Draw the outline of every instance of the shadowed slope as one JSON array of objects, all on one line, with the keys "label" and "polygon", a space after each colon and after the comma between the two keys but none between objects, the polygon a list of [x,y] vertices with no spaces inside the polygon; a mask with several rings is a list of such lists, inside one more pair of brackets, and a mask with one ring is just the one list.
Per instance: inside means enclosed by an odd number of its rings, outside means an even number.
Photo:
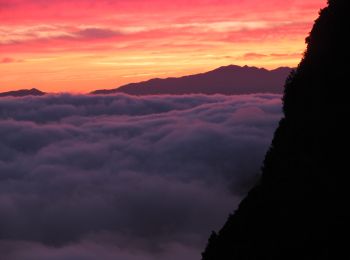
[{"label": "shadowed slope", "polygon": [[329,254],[330,241],[337,225],[343,228],[350,217],[345,211],[348,204],[347,180],[343,169],[346,161],[341,147],[346,135],[342,133],[341,117],[344,111],[342,94],[348,81],[347,73],[349,57],[347,33],[350,24],[348,15],[350,8],[350,1],[344,0],[329,1],[329,6],[322,10],[307,40],[308,47],[303,59],[295,72],[291,74],[286,83],[284,99],[284,110],[285,116],[281,121],[265,159],[261,180],[242,202],[237,210],[228,220],[218,234],[213,232],[203,256],[203,260],[222,260],[265,259],[269,260],[302,259],[334,259]]}]

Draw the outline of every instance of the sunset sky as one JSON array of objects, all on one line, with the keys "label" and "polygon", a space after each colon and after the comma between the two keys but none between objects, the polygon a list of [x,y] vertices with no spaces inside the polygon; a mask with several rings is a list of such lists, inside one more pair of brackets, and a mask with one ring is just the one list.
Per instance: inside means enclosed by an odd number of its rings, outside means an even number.
[{"label": "sunset sky", "polygon": [[178,76],[206,71],[227,64],[248,65],[270,68],[297,65],[305,46],[305,38],[318,14],[319,9],[326,5],[326,0],[176,0],[169,1],[157,0],[0,0],[0,91],[35,87],[48,92],[74,92],[85,93],[96,89],[117,87],[123,84],[158,77]]}]

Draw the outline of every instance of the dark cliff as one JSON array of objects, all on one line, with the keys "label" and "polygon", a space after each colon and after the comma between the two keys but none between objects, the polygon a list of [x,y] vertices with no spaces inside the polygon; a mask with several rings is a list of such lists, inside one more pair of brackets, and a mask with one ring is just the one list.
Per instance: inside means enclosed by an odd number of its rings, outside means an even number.
[{"label": "dark cliff", "polygon": [[298,67],[286,81],[284,99],[284,117],[280,123],[264,162],[260,181],[249,193],[218,233],[213,232],[203,256],[203,260],[237,260],[264,259],[268,260],[303,259],[337,259],[330,256],[331,241],[335,239],[335,232],[341,230],[349,220],[349,215],[345,210],[348,206],[348,186],[346,164],[345,135],[343,131],[345,117],[345,89],[348,84],[349,43],[347,37],[349,23],[350,0],[330,0],[327,7],[321,11],[309,36],[306,40],[308,44],[304,57]]}]

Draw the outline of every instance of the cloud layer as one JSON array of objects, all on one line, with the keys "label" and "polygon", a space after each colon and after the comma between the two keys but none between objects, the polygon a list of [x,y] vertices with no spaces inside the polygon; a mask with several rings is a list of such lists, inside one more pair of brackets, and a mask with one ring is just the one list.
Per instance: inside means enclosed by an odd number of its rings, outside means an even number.
[{"label": "cloud layer", "polygon": [[217,229],[252,184],[256,180],[263,157],[281,114],[281,104],[279,95],[213,96],[198,95],[133,97],[125,95],[105,96],[53,95],[43,97],[9,98],[0,99],[0,234],[0,253],[6,260],[33,259],[57,260],[80,259],[86,260],[109,259],[141,260],[156,259],[198,259],[212,229]]}]

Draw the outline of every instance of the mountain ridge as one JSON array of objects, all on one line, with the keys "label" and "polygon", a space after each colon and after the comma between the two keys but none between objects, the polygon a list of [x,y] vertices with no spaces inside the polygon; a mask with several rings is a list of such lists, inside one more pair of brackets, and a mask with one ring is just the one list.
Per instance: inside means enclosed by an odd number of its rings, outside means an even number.
[{"label": "mountain ridge", "polygon": [[265,93],[280,93],[284,92],[282,87],[287,76],[291,72],[292,68],[286,67],[281,67],[271,70],[255,67],[232,65],[227,66],[222,66],[211,71],[179,77],[157,78],[139,82],[126,84],[114,89],[105,89],[92,91],[90,94],[105,94],[124,93],[134,95],[178,94],[220,94],[235,95],[242,94]]}]

